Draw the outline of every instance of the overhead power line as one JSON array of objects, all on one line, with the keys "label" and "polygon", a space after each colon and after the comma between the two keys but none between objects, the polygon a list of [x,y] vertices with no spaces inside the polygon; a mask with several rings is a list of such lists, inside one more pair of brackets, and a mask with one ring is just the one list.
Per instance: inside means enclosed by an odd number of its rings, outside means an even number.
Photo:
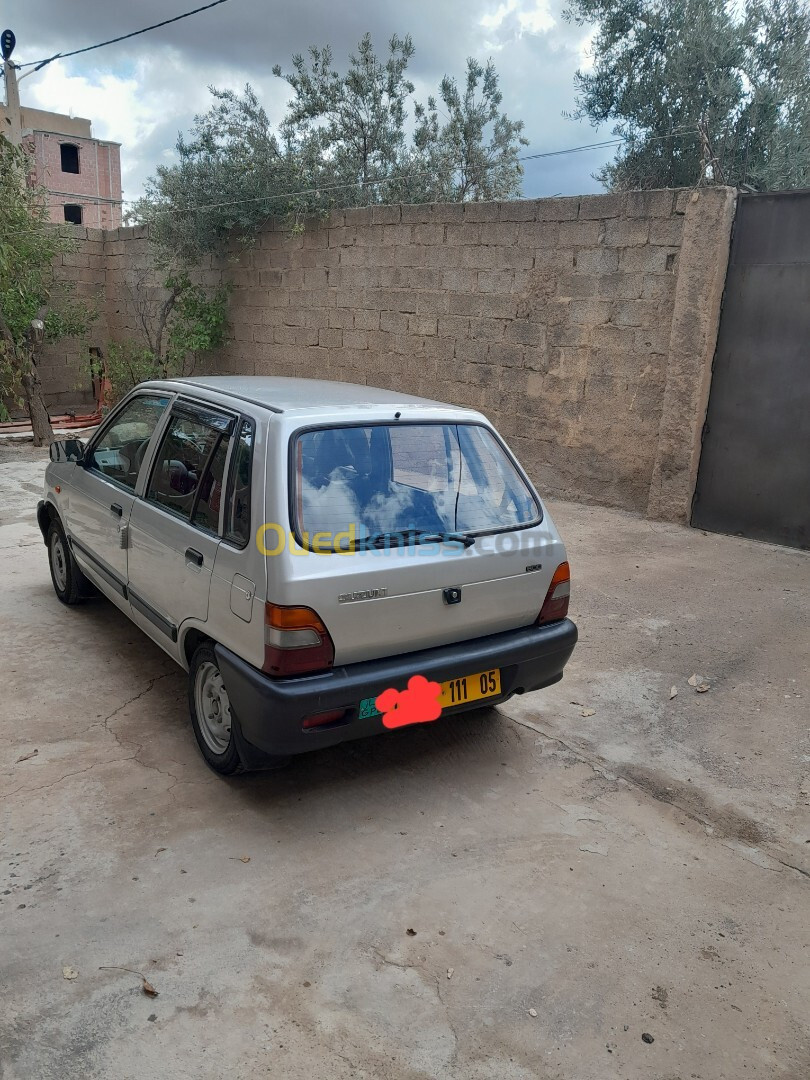
[{"label": "overhead power line", "polygon": [[68,52],[58,53],[46,59],[15,65],[20,68],[32,67],[37,70],[58,59],[63,59],[81,54],[122,41],[171,24],[225,3],[228,0],[212,0],[214,1],[193,10],[133,32],[86,47]]},{"label": "overhead power line", "polygon": [[[226,208],[251,203],[260,203],[320,194],[330,191],[361,187],[371,187],[404,181],[414,178],[432,175],[432,170],[423,170],[399,175],[363,181],[350,181],[295,191],[277,193],[214,203],[193,205],[156,211],[154,216],[186,213]],[[520,156],[514,160],[521,162],[548,158],[619,145],[630,140],[622,138],[615,138],[610,140],[552,151]],[[698,131],[690,129],[674,131],[666,135],[652,137],[646,141],[659,141],[668,138],[698,136]],[[469,171],[476,172],[499,166],[501,162],[490,162],[474,167]]]}]

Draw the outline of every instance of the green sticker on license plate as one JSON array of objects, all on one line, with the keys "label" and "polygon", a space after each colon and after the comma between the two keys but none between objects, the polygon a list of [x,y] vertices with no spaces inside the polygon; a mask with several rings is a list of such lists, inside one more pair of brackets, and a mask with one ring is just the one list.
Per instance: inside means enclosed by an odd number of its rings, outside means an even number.
[{"label": "green sticker on license plate", "polygon": [[376,707],[376,697],[371,697],[361,700],[359,707],[359,719],[368,718],[376,715],[380,715],[379,711]]}]

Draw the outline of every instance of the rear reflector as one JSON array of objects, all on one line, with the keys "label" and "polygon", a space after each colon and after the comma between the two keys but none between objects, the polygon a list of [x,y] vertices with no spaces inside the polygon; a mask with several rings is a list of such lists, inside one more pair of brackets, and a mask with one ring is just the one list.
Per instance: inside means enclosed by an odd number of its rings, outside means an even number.
[{"label": "rear reflector", "polygon": [[265,642],[263,671],[277,676],[301,674],[327,669],[334,664],[334,645],[326,627],[315,611],[306,607],[288,607],[267,603],[265,607]]},{"label": "rear reflector", "polygon": [[310,716],[304,719],[302,726],[303,729],[307,730],[327,725],[343,719],[346,713],[346,709],[339,709]]},{"label": "rear reflector", "polygon": [[537,620],[537,624],[543,624],[561,620],[567,616],[570,596],[570,570],[568,562],[564,562],[557,567],[554,574],[541,610]]}]

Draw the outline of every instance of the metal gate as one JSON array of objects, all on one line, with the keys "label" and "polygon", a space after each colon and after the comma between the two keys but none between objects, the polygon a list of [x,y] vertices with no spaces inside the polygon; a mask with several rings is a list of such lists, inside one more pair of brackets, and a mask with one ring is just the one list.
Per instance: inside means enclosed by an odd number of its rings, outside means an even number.
[{"label": "metal gate", "polygon": [[810,549],[810,191],[739,196],[692,516],[692,525],[709,530]]}]

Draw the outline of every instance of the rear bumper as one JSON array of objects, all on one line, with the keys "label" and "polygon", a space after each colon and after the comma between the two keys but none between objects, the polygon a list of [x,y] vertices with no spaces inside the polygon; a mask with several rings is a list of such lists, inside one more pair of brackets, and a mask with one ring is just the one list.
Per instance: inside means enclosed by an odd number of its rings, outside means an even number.
[{"label": "rear bumper", "polygon": [[[420,674],[439,682],[494,668],[501,669],[501,695],[478,702],[443,710],[445,715],[496,704],[515,694],[539,689],[559,681],[577,641],[577,627],[569,619],[543,626],[533,626],[427,650],[339,667],[322,674],[277,680],[262,673],[221,645],[215,645],[215,651],[237,721],[236,732],[245,765],[259,764],[265,755],[288,756],[387,731],[380,716],[358,717],[360,700],[378,695],[389,686],[404,690],[411,675]],[[337,723],[305,731],[301,726],[305,717],[343,708],[347,710],[345,717]]]}]

